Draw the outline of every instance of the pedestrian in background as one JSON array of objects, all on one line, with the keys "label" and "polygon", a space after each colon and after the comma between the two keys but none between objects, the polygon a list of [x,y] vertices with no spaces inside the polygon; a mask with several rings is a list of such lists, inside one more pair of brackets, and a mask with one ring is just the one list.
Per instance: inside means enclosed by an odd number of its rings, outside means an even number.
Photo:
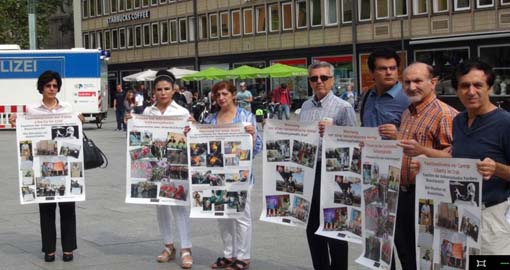
[{"label": "pedestrian in background", "polygon": [[278,108],[278,113],[277,115],[279,120],[282,120],[284,115],[287,121],[288,119],[289,121],[290,108],[292,103],[290,91],[288,88],[287,84],[283,83],[281,85],[272,91],[272,102],[277,104],[279,109]]},{"label": "pedestrian in background", "polygon": [[124,121],[124,117],[126,110],[124,102],[126,95],[122,87],[122,84],[118,84],[117,83],[115,97],[114,95],[113,107],[116,113],[117,129],[116,127],[115,131],[126,131],[127,127]]},{"label": "pedestrian in background", "polygon": [[239,88],[240,86],[240,91],[236,93],[235,99],[236,97],[237,106],[238,106],[244,109],[249,112],[251,112],[251,102],[253,101],[253,97],[250,91],[247,90],[247,85],[244,81],[240,83]]}]

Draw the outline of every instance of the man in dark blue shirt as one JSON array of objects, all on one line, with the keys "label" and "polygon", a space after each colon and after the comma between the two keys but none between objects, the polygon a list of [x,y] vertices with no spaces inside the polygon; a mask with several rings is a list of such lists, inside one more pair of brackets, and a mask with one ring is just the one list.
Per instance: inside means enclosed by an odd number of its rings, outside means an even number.
[{"label": "man in dark blue shirt", "polygon": [[124,130],[124,132],[127,128],[126,125],[124,121],[125,108],[124,101],[125,97],[125,93],[122,88],[122,84],[117,84],[116,88],[116,92],[114,96],[113,106],[116,113],[116,117],[117,125],[116,131],[120,131]]},{"label": "man in dark blue shirt", "polygon": [[487,64],[480,61],[471,61],[459,64],[452,80],[452,85],[456,90],[457,95],[466,109],[455,118],[453,124],[453,145],[452,156],[456,158],[467,158],[480,159],[476,167],[484,180],[482,191],[482,201],[484,205],[482,212],[481,240],[482,254],[487,255],[510,255],[510,220],[505,219],[505,214],[508,209],[509,205],[506,201],[510,194],[510,114],[491,103],[489,97],[495,78],[494,70]]}]

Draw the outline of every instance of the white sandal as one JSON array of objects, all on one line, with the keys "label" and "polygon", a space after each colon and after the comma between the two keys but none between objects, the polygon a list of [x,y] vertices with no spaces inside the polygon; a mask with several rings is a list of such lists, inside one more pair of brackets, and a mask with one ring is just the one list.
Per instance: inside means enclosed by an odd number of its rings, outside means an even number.
[{"label": "white sandal", "polygon": [[176,256],[176,251],[175,247],[171,247],[173,248],[171,249],[165,246],[163,251],[161,253],[157,258],[157,261],[161,263],[168,262],[174,260]]},{"label": "white sandal", "polygon": [[181,250],[181,268],[186,269],[188,269],[192,268],[193,262],[192,258],[191,251],[186,251],[182,252]]}]

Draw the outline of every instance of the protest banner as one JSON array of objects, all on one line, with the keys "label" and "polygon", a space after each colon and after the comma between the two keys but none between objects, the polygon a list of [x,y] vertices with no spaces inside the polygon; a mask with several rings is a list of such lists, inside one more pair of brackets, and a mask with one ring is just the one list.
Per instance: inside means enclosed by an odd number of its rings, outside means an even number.
[{"label": "protest banner", "polygon": [[305,228],[308,220],[310,209],[314,183],[317,154],[319,143],[318,122],[303,122],[268,120],[264,126],[263,159],[263,205],[260,220],[269,222]]},{"label": "protest banner", "polygon": [[189,205],[189,182],[186,137],[184,133],[185,127],[189,125],[187,116],[167,116],[135,115],[128,122],[128,126],[126,166],[126,203],[166,205]]},{"label": "protest banner", "polygon": [[85,188],[83,158],[82,127],[81,122],[76,113],[65,113],[67,114],[18,115],[16,122],[19,182],[20,188],[20,204],[47,203],[81,201],[85,201]]}]

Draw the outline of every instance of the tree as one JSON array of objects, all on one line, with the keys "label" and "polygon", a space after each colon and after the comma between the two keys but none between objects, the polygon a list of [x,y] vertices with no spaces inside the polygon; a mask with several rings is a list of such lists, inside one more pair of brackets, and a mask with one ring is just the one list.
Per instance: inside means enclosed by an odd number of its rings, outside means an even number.
[{"label": "tree", "polygon": [[[0,27],[0,44],[17,44],[24,49],[29,49],[28,20],[28,5],[27,0],[2,0],[0,3]],[[38,1],[36,0],[35,6],[36,14],[36,22],[37,44],[38,48],[44,48],[49,38],[48,33],[48,22],[50,17],[59,12],[57,11],[64,12],[65,5],[72,6],[72,0],[50,0]],[[67,25],[63,25],[60,29],[63,31],[70,31],[70,26],[72,30],[72,21],[70,25]]]}]

